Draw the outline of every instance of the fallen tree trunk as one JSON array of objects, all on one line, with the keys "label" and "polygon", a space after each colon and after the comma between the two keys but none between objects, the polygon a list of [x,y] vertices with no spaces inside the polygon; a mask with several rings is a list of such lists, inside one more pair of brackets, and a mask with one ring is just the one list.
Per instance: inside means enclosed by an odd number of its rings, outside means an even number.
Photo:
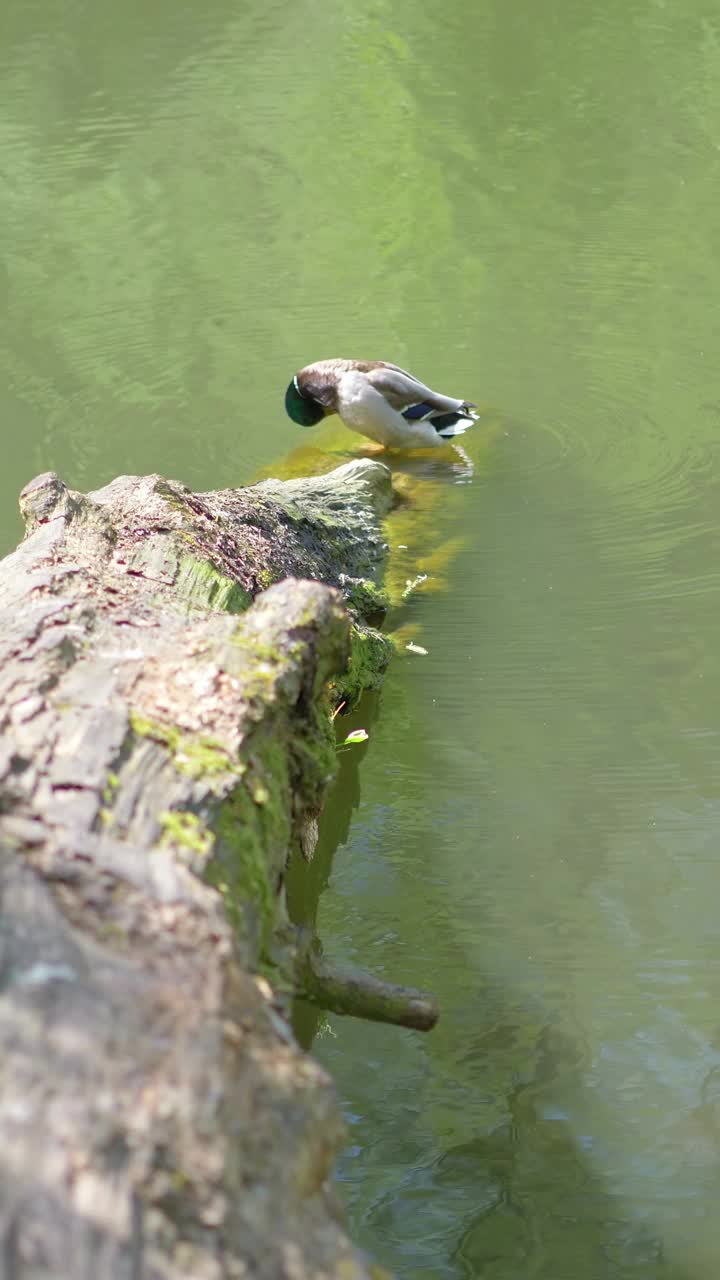
[{"label": "fallen tree trunk", "polygon": [[329,1080],[294,1044],[268,985],[252,972],[273,928],[278,887],[293,844],[311,854],[314,825],[334,763],[334,744],[322,690],[334,678],[337,698],[353,698],[380,677],[388,645],[370,625],[382,603],[375,579],[383,554],[381,520],[392,496],[386,467],[356,461],[322,478],[200,495],[159,477],[120,479],[90,496],[73,493],[54,475],[39,477],[21,495],[29,537],[0,566],[0,1043],[3,1068],[0,1083],[0,1248],[6,1277],[131,1277],[135,1280],[363,1277],[379,1274],[353,1250],[332,1205],[326,1181],[342,1132]]}]

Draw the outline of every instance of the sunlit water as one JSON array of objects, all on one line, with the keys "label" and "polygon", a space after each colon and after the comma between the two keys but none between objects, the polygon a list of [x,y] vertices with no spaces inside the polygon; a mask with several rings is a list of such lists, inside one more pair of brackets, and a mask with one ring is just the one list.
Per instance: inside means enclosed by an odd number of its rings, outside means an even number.
[{"label": "sunlit water", "polygon": [[120,472],[164,471],[200,488],[246,482],[299,441],[282,411],[282,390],[295,367],[329,353],[396,358],[440,386],[493,407],[468,446],[475,472],[437,468],[430,479],[454,496],[435,508],[433,540],[463,536],[443,594],[416,592],[403,611],[427,652],[397,659],[372,718],[370,747],[340,780],[356,807],[320,907],[319,926],[328,952],[438,993],[443,1019],[430,1037],[329,1018],[315,1048],[336,1075],[351,1137],[339,1167],[355,1238],[405,1280],[715,1280],[720,1270],[720,930],[717,923],[720,747],[720,560],[718,471],[720,292],[720,17],[711,3],[485,3],[261,4],[7,0],[0,18],[0,422],[0,536],[5,550],[16,540],[15,494],[31,475],[51,467],[85,490]]}]

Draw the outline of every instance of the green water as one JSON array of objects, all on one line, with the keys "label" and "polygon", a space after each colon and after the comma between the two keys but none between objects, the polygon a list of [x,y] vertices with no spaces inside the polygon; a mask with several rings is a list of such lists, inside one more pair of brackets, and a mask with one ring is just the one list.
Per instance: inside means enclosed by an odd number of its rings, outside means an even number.
[{"label": "green water", "polygon": [[119,472],[164,471],[200,488],[245,482],[298,443],[298,431],[282,414],[282,392],[293,369],[335,353],[396,359],[449,392],[481,400],[489,414],[467,445],[475,474],[439,464],[427,481],[444,489],[433,516],[434,538],[463,536],[444,594],[415,594],[404,614],[427,653],[397,660],[376,708],[367,707],[370,747],[345,768],[324,841],[340,842],[318,920],[329,952],[438,993],[443,1019],[430,1037],[329,1018],[315,1046],[336,1077],[351,1136],[338,1170],[356,1239],[405,1280],[716,1280],[720,1267],[720,937],[717,906],[720,815],[720,554],[717,444],[720,419],[720,14],[705,0],[609,0],[602,5],[390,0],[363,5],[170,0],[6,0],[0,20],[0,389],[0,539],[5,550],[16,541],[15,494],[32,474],[53,467],[77,488],[95,488]]}]

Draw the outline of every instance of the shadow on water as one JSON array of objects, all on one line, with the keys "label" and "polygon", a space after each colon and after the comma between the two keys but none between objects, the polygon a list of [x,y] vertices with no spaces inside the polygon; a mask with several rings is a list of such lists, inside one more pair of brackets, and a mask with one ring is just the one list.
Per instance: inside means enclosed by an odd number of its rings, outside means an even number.
[{"label": "shadow on water", "polygon": [[[694,1280],[698,1273],[666,1261],[662,1240],[641,1217],[631,1221],[623,1195],[614,1193],[592,1164],[583,1148],[583,1136],[571,1135],[561,1108],[549,1107],[545,1098],[546,1087],[571,1095],[588,1064],[576,1043],[548,1024],[538,1031],[532,1070],[507,1093],[507,1120],[488,1132],[447,1149],[427,1171],[429,1184],[447,1208],[460,1201],[461,1211],[455,1218],[456,1237],[449,1251],[455,1275],[474,1278],[515,1275],[540,1280],[623,1280],[643,1274],[670,1280]],[[476,1059],[476,1071],[480,1080],[486,1048],[482,1041],[468,1044],[465,1056]]]},{"label": "shadow on water", "polygon": [[[347,842],[353,814],[360,804],[360,764],[368,745],[361,743],[339,755],[337,775],[326,801],[319,825],[319,838],[312,861],[308,863],[296,849],[288,866],[285,883],[288,914],[292,924],[315,928],[320,897],[329,882],[335,851]],[[297,1039],[304,1048],[309,1049],[316,1033],[325,1017],[323,1011],[303,1000],[295,1000],[292,1012],[292,1026]],[[369,730],[377,716],[379,694],[368,692],[350,714],[338,718],[338,742],[353,730],[361,728]]]},{"label": "shadow on water", "polygon": [[[394,1178],[368,1205],[355,1227],[366,1247],[381,1239],[380,1260],[398,1275],[416,1280],[506,1280],[638,1280],[639,1276],[662,1280],[696,1280],[708,1273],[693,1260],[691,1221],[685,1224],[688,1264],[675,1247],[668,1257],[656,1213],[649,1216],[640,1209],[634,1214],[623,1193],[614,1190],[593,1161],[587,1136],[575,1134],[561,1106],[549,1106],[545,1090],[573,1096],[580,1088],[589,1061],[574,1041],[548,1023],[538,1028],[530,1008],[528,1026],[519,1025],[517,1007],[508,1006],[506,1026],[498,1009],[491,1033],[472,1036],[462,1046],[462,1067],[476,1079],[478,1092],[491,1089],[492,1060],[504,1035],[508,1052],[525,1057],[526,1069],[502,1098],[503,1116],[484,1126],[472,1118],[477,1095],[468,1110],[465,1138],[441,1148],[436,1130],[442,1115],[425,1117],[425,1141],[406,1132],[401,1160],[395,1153]],[[423,1091],[410,1082],[386,1094],[383,1109],[397,1121],[404,1116],[411,1131],[423,1117]],[[366,1178],[372,1180],[375,1166],[393,1167],[387,1151],[378,1140],[362,1152]],[[433,1108],[443,1096],[462,1093],[456,1079],[435,1080]],[[342,1173],[346,1184],[353,1182],[352,1159],[362,1148],[350,1145]],[[364,1065],[377,1072],[371,1045],[364,1055]],[[348,1111],[351,1140],[357,1137],[355,1116]],[[382,1124],[383,1110],[373,1116],[373,1130]]]}]

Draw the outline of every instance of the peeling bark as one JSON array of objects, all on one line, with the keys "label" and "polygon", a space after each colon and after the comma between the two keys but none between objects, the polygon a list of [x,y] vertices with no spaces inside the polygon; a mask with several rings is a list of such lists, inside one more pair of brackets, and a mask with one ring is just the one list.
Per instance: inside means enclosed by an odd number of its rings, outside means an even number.
[{"label": "peeling bark", "polygon": [[382,667],[386,644],[370,625],[381,601],[375,579],[383,557],[381,519],[390,502],[389,472],[363,460],[319,478],[199,495],[161,477],[122,478],[91,495],[74,494],[54,474],[37,478],[20,499],[29,536],[0,566],[0,1255],[7,1278],[111,1277],[150,1280],[218,1280],[223,1277],[362,1280],[378,1274],[349,1244],[326,1181],[343,1132],[330,1083],[321,1069],[296,1048],[265,981],[252,973],[275,920],[277,891],[291,847],[302,842],[306,854],[335,756],[323,691],[329,678],[348,696],[347,653],[374,650],[374,665],[356,661],[356,692]]}]

